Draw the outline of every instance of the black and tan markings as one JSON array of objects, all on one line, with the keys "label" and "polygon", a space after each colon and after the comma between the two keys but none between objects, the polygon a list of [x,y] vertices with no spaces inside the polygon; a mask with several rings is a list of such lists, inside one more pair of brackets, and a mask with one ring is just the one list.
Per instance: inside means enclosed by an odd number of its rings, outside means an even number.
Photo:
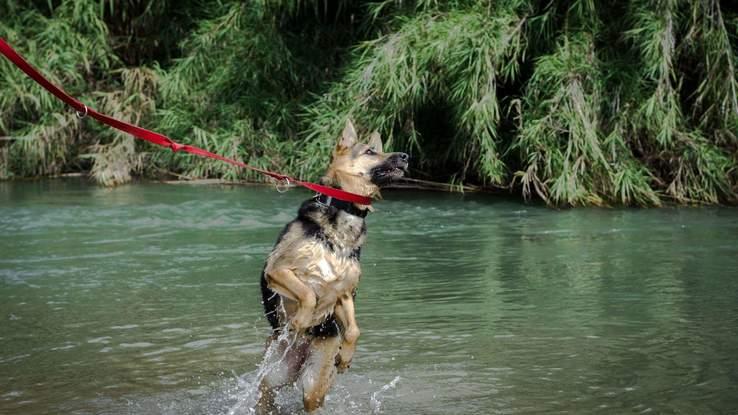
[{"label": "black and tan markings", "polygon": [[[264,378],[261,387],[262,393],[258,408],[264,411],[272,407],[273,389],[301,378],[305,410],[311,411],[320,407],[337,371],[342,372],[349,368],[360,332],[355,319],[354,298],[361,275],[360,255],[367,231],[365,219],[372,207],[344,202],[320,195],[302,203],[295,219],[285,226],[266,262],[261,278],[261,289],[266,316],[275,333],[272,342],[283,330],[291,330],[297,333],[303,346],[287,350],[286,369],[274,371]],[[368,144],[360,143],[353,124],[348,121],[334,150],[331,164],[321,181],[325,184],[374,198],[380,197],[380,187],[403,175],[408,165],[408,155],[403,153],[384,153],[379,133],[372,133]]]}]

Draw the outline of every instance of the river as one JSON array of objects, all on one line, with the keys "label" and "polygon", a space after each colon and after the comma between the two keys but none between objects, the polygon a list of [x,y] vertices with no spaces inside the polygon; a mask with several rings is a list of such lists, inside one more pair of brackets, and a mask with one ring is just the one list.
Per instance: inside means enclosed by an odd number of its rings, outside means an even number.
[{"label": "river", "polygon": [[[495,195],[391,191],[368,218],[368,240],[362,253],[363,275],[357,298],[357,319],[363,332],[352,369],[339,377],[325,404],[324,414],[716,413],[738,413],[738,210],[733,208],[591,209],[556,210]],[[142,183],[106,190],[79,179],[0,182],[0,414],[211,414],[246,413],[269,327],[261,312],[258,278],[263,262],[282,226],[293,217],[301,200],[310,196],[304,189],[279,193],[268,187],[206,186]],[[286,413],[300,410],[298,391],[288,389],[279,398]]]}]

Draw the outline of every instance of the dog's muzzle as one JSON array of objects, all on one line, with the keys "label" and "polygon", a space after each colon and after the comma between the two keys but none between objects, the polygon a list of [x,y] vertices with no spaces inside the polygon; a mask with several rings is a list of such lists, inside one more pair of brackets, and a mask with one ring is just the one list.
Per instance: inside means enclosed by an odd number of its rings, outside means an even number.
[{"label": "dog's muzzle", "polygon": [[393,180],[403,177],[407,170],[409,163],[409,155],[405,153],[394,153],[381,164],[372,169],[371,174],[371,179],[374,184],[381,185],[387,184]]}]

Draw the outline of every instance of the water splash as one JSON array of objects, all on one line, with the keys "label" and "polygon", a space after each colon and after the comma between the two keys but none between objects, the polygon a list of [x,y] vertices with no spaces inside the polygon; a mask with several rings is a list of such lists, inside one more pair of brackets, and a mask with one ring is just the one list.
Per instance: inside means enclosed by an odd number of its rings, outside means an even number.
[{"label": "water splash", "polygon": [[[231,403],[227,411],[221,412],[230,415],[250,415],[258,413],[257,408],[261,393],[259,387],[262,381],[274,371],[285,370],[284,365],[290,364],[288,354],[300,345],[300,337],[291,332],[285,331],[271,341],[265,352],[261,362],[256,370],[239,376],[234,372],[235,383],[226,393]],[[387,393],[396,388],[401,379],[400,375],[396,376],[388,383],[373,391],[371,379],[360,375],[351,375],[343,378],[343,382],[337,382],[326,397],[326,405],[321,412],[328,414],[363,413],[380,414],[387,397]],[[275,397],[275,403],[280,413],[302,413],[302,401],[299,389],[293,386],[279,390]],[[369,399],[363,398],[368,395]]]},{"label": "water splash", "polygon": [[[297,343],[297,335],[287,330],[283,330],[278,337],[271,341],[265,352],[261,363],[255,375],[251,378],[246,375],[236,377],[237,384],[234,392],[239,394],[238,401],[228,412],[228,415],[256,414],[256,406],[260,398],[260,393],[259,386],[266,376],[272,371],[279,370],[287,355]],[[276,354],[280,352],[280,345],[287,343],[280,356],[275,359]]]},{"label": "water splash", "polygon": [[372,414],[379,414],[381,411],[382,400],[381,398],[383,393],[395,388],[401,378],[400,376],[396,376],[392,381],[385,385],[379,390],[373,393],[370,399],[370,403]]}]

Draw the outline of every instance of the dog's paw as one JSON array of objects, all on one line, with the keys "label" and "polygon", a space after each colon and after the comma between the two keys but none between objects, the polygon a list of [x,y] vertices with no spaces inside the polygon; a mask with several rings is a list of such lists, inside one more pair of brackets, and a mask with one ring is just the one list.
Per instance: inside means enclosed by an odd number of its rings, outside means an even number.
[{"label": "dog's paw", "polygon": [[336,367],[339,374],[344,372],[350,368],[352,363],[353,353],[348,353],[342,350],[336,355]]},{"label": "dog's paw", "polygon": [[345,373],[351,366],[351,361],[345,361],[338,359],[339,361],[338,360],[336,364],[337,372],[340,374]]}]

